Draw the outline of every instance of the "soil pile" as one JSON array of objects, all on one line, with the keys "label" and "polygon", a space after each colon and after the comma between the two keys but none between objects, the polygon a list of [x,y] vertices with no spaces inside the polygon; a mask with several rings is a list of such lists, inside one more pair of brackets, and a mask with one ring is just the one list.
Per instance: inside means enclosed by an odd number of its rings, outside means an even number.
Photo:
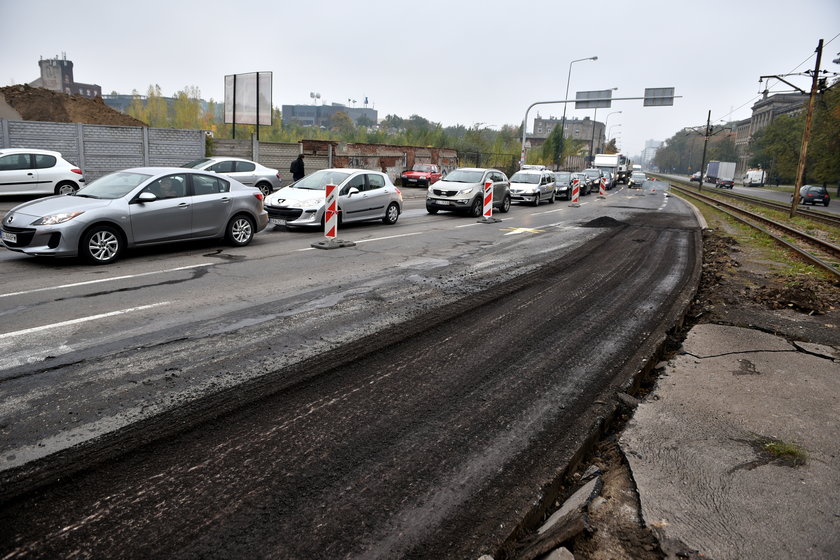
[{"label": "soil pile", "polygon": [[94,99],[62,93],[42,88],[36,88],[25,84],[4,87],[0,88],[0,97],[5,98],[6,103],[19,113],[23,120],[32,121],[60,122],[125,126],[147,126],[143,122],[120,112],[106,105],[100,96]]}]

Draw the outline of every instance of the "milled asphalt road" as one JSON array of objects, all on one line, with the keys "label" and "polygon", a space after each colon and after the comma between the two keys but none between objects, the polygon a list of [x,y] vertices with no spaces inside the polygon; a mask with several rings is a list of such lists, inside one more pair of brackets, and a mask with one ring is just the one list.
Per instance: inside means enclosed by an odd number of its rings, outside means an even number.
[{"label": "milled asphalt road", "polygon": [[424,327],[403,341],[397,326],[364,340],[379,349],[364,358],[339,350],[313,364],[312,374],[228,414],[8,502],[0,510],[0,557],[40,557],[307,558],[316,557],[413,558],[463,558],[497,550],[560,472],[609,408],[615,395],[642,366],[681,312],[694,289],[699,267],[699,229],[687,213],[651,212],[620,222],[603,219],[594,224],[604,229],[599,236],[544,267],[507,281],[448,309],[435,310],[413,322]]}]

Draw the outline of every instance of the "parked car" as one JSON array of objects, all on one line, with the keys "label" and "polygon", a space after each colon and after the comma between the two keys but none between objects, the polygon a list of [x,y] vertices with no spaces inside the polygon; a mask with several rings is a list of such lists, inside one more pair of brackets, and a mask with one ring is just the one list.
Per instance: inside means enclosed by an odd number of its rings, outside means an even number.
[{"label": "parked car", "polygon": [[79,167],[64,159],[61,153],[53,151],[24,148],[22,149],[0,149],[0,195],[73,194],[86,182],[82,171]]},{"label": "parked car", "polygon": [[602,174],[601,170],[596,168],[589,168],[584,170],[583,172],[586,177],[589,184],[590,191],[599,191],[599,185]]},{"label": "parked car", "polygon": [[830,201],[830,196],[826,187],[817,185],[805,185],[800,188],[800,204],[808,204],[815,205],[819,203],[827,207]]},{"label": "parked car", "polygon": [[591,193],[591,184],[590,179],[585,173],[581,172],[577,172],[572,174],[572,183],[576,180],[578,181],[580,192],[580,196],[584,196]]},{"label": "parked car", "polygon": [[504,213],[509,211],[511,204],[510,182],[504,173],[496,169],[476,168],[458,168],[448,173],[444,178],[427,189],[426,209],[431,214],[435,214],[441,210],[455,211],[462,212],[474,217],[480,217],[483,213],[483,191],[485,182],[493,181],[493,205],[499,212]]},{"label": "parked car", "polygon": [[555,203],[556,193],[556,187],[553,173],[546,170],[524,169],[513,174],[510,179],[510,188],[511,198],[513,202],[521,202],[539,206],[540,202],[546,200],[551,204]]},{"label": "parked car", "polygon": [[81,189],[73,196],[55,196],[23,203],[11,209],[0,224],[0,237],[7,249],[31,255],[65,257],[79,256],[93,264],[107,264],[116,261],[125,249],[137,246],[209,238],[225,238],[233,245],[239,247],[249,244],[255,233],[265,228],[269,219],[263,207],[263,195],[259,190],[211,173],[180,168],[133,168],[103,176]]},{"label": "parked car", "polygon": [[338,192],[337,204],[339,212],[338,217],[339,223],[347,223],[357,221],[381,220],[386,224],[395,224],[402,212],[403,200],[401,192],[384,172],[355,169],[336,168],[317,171],[280,190],[266,198],[265,206],[269,217],[269,222],[276,225],[299,226],[324,226],[326,187],[329,183],[337,186]]},{"label": "parked car", "polygon": [[572,173],[567,171],[554,172],[555,180],[555,188],[557,195],[571,201],[572,195]]},{"label": "parked car", "polygon": [[426,188],[441,179],[442,175],[440,168],[436,164],[421,163],[417,163],[409,170],[403,172],[400,177],[402,186],[404,187],[413,186]]},{"label": "parked car", "polygon": [[256,162],[245,159],[232,157],[218,157],[214,156],[200,159],[187,163],[183,167],[215,172],[226,175],[245,185],[259,188],[265,197],[281,187],[281,176],[278,170],[266,167]]},{"label": "parked car", "polygon": [[628,181],[628,188],[641,188],[643,182],[647,179],[646,175],[642,172],[632,172]]}]

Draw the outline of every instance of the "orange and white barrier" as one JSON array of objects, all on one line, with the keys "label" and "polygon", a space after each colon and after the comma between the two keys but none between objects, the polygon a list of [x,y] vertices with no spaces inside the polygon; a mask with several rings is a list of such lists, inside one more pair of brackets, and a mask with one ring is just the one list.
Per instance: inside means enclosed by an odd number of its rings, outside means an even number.
[{"label": "orange and white barrier", "polygon": [[483,194],[483,215],[486,221],[492,218],[493,202],[493,181],[486,181],[484,185]]},{"label": "orange and white barrier", "polygon": [[325,237],[329,240],[334,240],[337,236],[338,219],[337,196],[337,186],[329,183],[326,187],[325,216]]},{"label": "orange and white barrier", "polygon": [[580,196],[580,184],[579,179],[574,179],[572,183],[572,200],[570,206],[576,207],[580,206],[579,202]]},{"label": "orange and white barrier", "polygon": [[605,177],[601,177],[599,185],[599,198],[606,198],[606,179]]}]

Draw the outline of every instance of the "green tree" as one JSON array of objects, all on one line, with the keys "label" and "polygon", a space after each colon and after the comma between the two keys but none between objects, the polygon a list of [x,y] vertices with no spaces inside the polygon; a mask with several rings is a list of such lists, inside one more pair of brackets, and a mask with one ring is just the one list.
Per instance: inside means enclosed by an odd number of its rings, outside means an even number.
[{"label": "green tree", "polygon": [[331,116],[330,121],[330,127],[332,131],[341,134],[351,134],[355,128],[355,126],[352,120],[346,112],[338,111]]},{"label": "green tree", "polygon": [[126,111],[128,115],[147,124],[149,123],[149,114],[145,103],[137,90],[132,90],[132,100]]},{"label": "green tree", "polygon": [[147,93],[147,97],[145,106],[148,113],[148,117],[147,124],[151,127],[166,127],[170,126],[167,102],[162,96],[160,86],[156,84],[153,86],[149,86]]},{"label": "green tree", "polygon": [[754,136],[754,157],[771,162],[769,173],[773,176],[778,176],[783,182],[794,182],[798,166],[802,136],[804,129],[804,116],[781,115],[775,119],[766,127]]},{"label": "green tree", "polygon": [[200,90],[196,87],[187,86],[182,90],[178,92],[173,103],[173,119],[172,126],[183,129],[200,128],[201,124]]}]

